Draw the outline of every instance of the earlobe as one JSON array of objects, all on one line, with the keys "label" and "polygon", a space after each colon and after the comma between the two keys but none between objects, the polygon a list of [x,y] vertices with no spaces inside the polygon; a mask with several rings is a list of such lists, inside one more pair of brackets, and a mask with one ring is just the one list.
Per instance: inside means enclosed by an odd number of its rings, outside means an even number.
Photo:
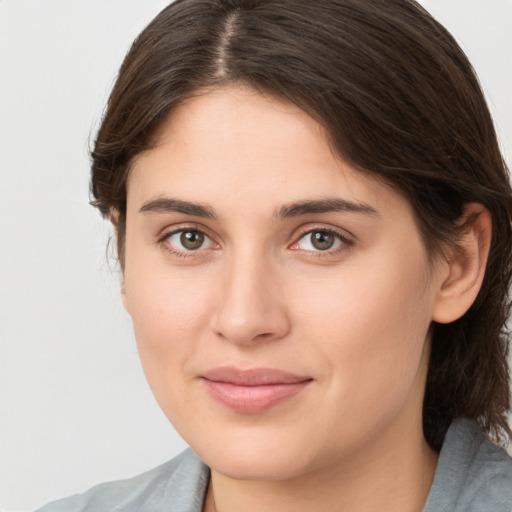
[{"label": "earlobe", "polygon": [[120,287],[121,296],[123,304],[124,309],[128,312],[126,294],[126,287],[124,278],[123,276]]},{"label": "earlobe", "polygon": [[[109,213],[109,220],[114,228],[117,236],[118,236],[119,213],[116,209],[111,209]],[[124,275],[121,276],[120,291],[123,304],[126,311],[128,311],[127,307],[126,294],[126,287],[125,282]]]},{"label": "earlobe", "polygon": [[491,243],[492,231],[492,220],[489,212],[482,204],[471,203],[465,206],[461,224],[462,232],[460,238],[454,247],[450,249],[446,270],[441,282],[434,306],[432,320],[441,323],[450,323],[463,316],[473,303],[477,296],[483,281]]},{"label": "earlobe", "polygon": [[118,210],[111,208],[108,216],[109,220],[113,226],[117,233],[118,226],[118,222],[119,214]]}]

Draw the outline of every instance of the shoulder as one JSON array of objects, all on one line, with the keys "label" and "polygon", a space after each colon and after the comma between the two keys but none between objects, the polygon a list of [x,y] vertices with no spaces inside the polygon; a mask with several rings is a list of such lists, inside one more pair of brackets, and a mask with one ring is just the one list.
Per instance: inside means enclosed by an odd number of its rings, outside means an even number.
[{"label": "shoulder", "polygon": [[512,512],[512,459],[500,448],[489,441],[481,431],[475,422],[464,419],[457,420],[451,425],[442,448],[439,461],[431,491],[423,512],[463,511],[468,512]]},{"label": "shoulder", "polygon": [[48,504],[36,512],[159,512],[165,510],[171,512],[201,512],[204,495],[209,477],[209,471],[207,467],[189,448],[177,457],[147,472],[129,479],[105,483],[95,486],[83,494],[73,496]]}]

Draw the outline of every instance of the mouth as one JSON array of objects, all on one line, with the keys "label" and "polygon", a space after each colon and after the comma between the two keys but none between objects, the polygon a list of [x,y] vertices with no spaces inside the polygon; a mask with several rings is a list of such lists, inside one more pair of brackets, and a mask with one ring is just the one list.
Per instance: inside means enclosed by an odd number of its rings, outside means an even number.
[{"label": "mouth", "polygon": [[280,370],[265,368],[259,368],[244,370],[229,366],[216,368],[203,373],[200,377],[209,393],[217,402],[237,412],[254,414],[263,412],[295,396],[305,389],[314,380],[310,377],[306,377]]}]

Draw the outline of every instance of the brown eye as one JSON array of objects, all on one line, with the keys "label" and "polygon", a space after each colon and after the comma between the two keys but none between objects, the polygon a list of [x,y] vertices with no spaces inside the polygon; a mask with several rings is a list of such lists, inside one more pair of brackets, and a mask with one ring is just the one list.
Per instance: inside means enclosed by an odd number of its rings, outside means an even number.
[{"label": "brown eye", "polygon": [[297,243],[298,248],[308,251],[326,251],[337,248],[346,242],[341,236],[334,232],[326,230],[313,230],[303,235]]},{"label": "brown eye", "polygon": [[183,229],[174,232],[166,236],[162,241],[166,246],[173,251],[183,253],[197,251],[205,249],[210,249],[216,246],[214,242],[204,233],[200,231],[192,229]]},{"label": "brown eye", "polygon": [[182,231],[180,237],[180,242],[183,247],[188,250],[196,250],[200,248],[203,244],[205,239],[205,235],[203,233],[195,231]]},{"label": "brown eye", "polygon": [[316,249],[321,250],[327,250],[331,248],[334,244],[336,240],[334,234],[327,232],[319,231],[311,233],[311,243]]}]

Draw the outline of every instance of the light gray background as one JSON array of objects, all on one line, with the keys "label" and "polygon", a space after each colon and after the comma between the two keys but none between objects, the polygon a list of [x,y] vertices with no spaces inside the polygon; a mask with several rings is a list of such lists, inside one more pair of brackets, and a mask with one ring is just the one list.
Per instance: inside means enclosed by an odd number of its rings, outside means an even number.
[{"label": "light gray background", "polygon": [[[160,411],[145,382],[139,363],[128,316],[124,312],[118,295],[119,277],[114,262],[107,263],[105,248],[111,229],[88,204],[88,141],[95,130],[118,67],[133,38],[167,2],[163,0],[0,0],[0,510],[28,511],[49,500],[83,490],[101,481],[128,477],[165,461],[185,446]],[[483,83],[509,164],[512,156],[512,0],[426,0],[422,3],[454,33],[471,59]]]}]

